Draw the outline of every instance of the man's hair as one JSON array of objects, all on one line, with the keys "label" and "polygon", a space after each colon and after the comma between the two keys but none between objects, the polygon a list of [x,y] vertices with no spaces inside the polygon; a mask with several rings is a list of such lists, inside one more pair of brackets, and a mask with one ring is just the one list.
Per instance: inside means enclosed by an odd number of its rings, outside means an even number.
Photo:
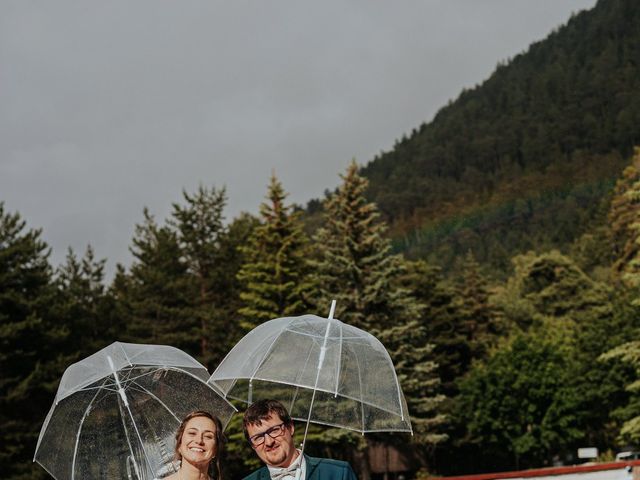
[{"label": "man's hair", "polygon": [[274,415],[278,415],[279,417],[286,426],[292,425],[292,420],[286,408],[279,401],[271,399],[264,399],[255,402],[248,407],[243,416],[243,429],[246,440],[249,440],[248,429],[248,425],[261,425],[263,421]]}]

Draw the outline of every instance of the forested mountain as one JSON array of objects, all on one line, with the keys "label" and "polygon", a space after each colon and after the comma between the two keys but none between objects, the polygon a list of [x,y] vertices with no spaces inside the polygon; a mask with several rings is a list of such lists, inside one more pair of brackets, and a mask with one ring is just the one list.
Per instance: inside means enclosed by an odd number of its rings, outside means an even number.
[{"label": "forested mountain", "polygon": [[[636,0],[600,0],[592,10],[579,14],[545,40],[500,66],[485,83],[463,93],[432,119],[360,170],[354,161],[342,176],[342,184],[323,201],[311,200],[304,215],[288,202],[285,187],[272,176],[258,216],[244,214],[226,221],[226,189],[206,185],[174,202],[169,217],[161,219],[144,209],[130,244],[133,263],[119,266],[110,284],[104,278],[104,261],[89,247],[82,258],[70,250],[64,265],[52,266],[42,233],[0,200],[0,464],[3,478],[15,480],[51,478],[32,459],[39,432],[65,367],[114,341],[176,345],[212,370],[248,329],[276,316],[310,313],[325,315],[330,299],[338,299],[337,318],[376,334],[388,349],[407,400],[415,435],[359,435],[336,429],[311,429],[309,453],[351,460],[363,480],[401,474],[414,479],[574,463],[578,446],[596,446],[605,461],[623,447],[640,445],[640,321],[640,6]],[[229,478],[243,478],[256,464],[237,415],[226,432],[230,440],[223,458]],[[381,445],[409,456],[401,470],[380,470],[369,456]]]},{"label": "forested mountain", "polygon": [[425,123],[397,142],[392,150],[382,154],[367,164],[360,172],[370,180],[369,198],[377,203],[389,222],[396,249],[436,263],[449,270],[471,249],[478,260],[499,275],[507,272],[511,255],[530,249],[560,248],[566,251],[572,242],[596,223],[603,221],[600,207],[610,192],[635,144],[640,143],[640,8],[635,0],[600,0],[593,9],[574,15],[566,24],[509,61],[499,64],[494,73],[482,84],[461,93],[457,99],[441,109],[430,123]]}]

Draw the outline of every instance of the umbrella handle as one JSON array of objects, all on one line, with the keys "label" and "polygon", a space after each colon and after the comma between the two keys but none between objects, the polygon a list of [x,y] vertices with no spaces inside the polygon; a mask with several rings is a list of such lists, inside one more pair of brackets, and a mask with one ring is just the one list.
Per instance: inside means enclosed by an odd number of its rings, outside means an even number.
[{"label": "umbrella handle", "polygon": [[133,480],[133,478],[131,474],[131,469],[130,464],[132,464],[134,468],[135,475],[136,475],[135,479],[141,479],[139,470],[135,461],[131,455],[128,455],[126,461],[127,476],[129,480]]}]

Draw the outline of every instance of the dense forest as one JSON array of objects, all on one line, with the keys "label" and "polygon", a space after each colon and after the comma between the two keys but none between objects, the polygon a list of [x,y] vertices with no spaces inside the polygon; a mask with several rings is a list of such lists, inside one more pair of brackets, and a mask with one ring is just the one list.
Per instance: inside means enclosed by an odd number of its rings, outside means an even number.
[{"label": "dense forest", "polygon": [[[53,400],[60,376],[68,365],[115,341],[166,344],[183,349],[212,370],[229,350],[250,329],[270,318],[308,313],[326,316],[331,298],[337,299],[336,318],[375,334],[389,349],[410,409],[415,435],[354,435],[338,429],[312,428],[308,452],[351,460],[361,479],[381,478],[367,459],[373,443],[399,447],[409,456],[411,478],[574,463],[577,447],[596,446],[606,460],[621,448],[640,443],[640,340],[640,150],[633,148],[640,143],[640,9],[630,0],[600,0],[592,10],[576,15],[547,38],[498,68],[486,82],[462,94],[426,123],[361,169],[353,161],[342,175],[340,187],[303,209],[287,202],[286,189],[275,176],[266,180],[265,197],[258,214],[226,218],[226,190],[206,185],[175,200],[168,218],[158,219],[145,208],[130,243],[132,265],[119,265],[113,280],[105,280],[103,259],[89,247],[83,254],[70,250],[63,265],[51,265],[43,234],[0,198],[0,463],[5,479],[50,478],[32,459],[40,427]],[[227,478],[239,478],[257,463],[243,440],[237,416],[228,429]]]},{"label": "dense forest", "polygon": [[371,181],[367,197],[377,203],[389,223],[396,250],[405,252],[412,258],[425,258],[449,271],[456,268],[456,260],[470,250],[491,273],[502,278],[510,268],[509,259],[513,254],[531,249],[557,248],[566,253],[573,241],[602,221],[601,203],[610,193],[616,178],[640,138],[640,10],[634,0],[600,0],[593,9],[573,16],[568,23],[511,60],[500,64],[490,78],[474,88],[463,91],[457,99],[439,111],[430,123],[425,123],[397,142],[392,150],[381,154],[366,165],[361,172]]}]

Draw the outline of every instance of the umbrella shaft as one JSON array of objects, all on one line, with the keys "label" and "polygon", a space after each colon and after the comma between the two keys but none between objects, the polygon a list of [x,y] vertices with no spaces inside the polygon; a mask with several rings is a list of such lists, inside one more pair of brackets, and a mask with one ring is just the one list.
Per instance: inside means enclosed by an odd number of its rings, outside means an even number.
[{"label": "umbrella shaft", "polygon": [[335,307],[335,299],[332,303],[331,310],[325,332],[323,343],[320,350],[316,375],[313,392],[310,405],[309,407],[309,411],[304,434],[302,446],[302,452],[304,452],[305,445],[310,421],[312,413],[313,405],[315,398],[319,379],[327,348],[327,344],[331,323]]},{"label": "umbrella shaft", "polygon": [[326,351],[326,347],[324,346],[322,346],[320,352],[318,362],[318,373],[322,367],[324,360]]},{"label": "umbrella shaft", "polygon": [[123,388],[122,387],[116,370],[112,360],[111,356],[107,356],[107,359],[114,376],[119,395],[126,406],[129,407],[129,404],[125,393]]}]

